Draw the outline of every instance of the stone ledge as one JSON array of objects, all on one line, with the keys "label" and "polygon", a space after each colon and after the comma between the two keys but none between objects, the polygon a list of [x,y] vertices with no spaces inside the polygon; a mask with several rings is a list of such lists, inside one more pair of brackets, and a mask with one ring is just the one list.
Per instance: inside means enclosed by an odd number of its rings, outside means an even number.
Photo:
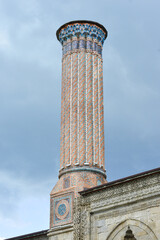
[{"label": "stone ledge", "polygon": [[57,226],[49,230],[47,236],[50,237],[55,235],[64,233],[73,231],[73,224],[67,224],[65,225],[61,226],[63,225]]}]

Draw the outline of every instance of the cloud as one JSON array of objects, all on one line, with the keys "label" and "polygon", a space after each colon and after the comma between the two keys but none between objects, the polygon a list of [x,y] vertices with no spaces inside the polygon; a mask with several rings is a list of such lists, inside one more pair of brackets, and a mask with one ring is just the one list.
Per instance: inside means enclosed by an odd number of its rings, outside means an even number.
[{"label": "cloud", "polygon": [[[54,185],[58,178],[60,147],[60,133],[61,69],[61,44],[57,41],[55,33],[58,27],[68,21],[79,19],[88,19],[100,22],[106,27],[109,33],[103,49],[104,77],[105,134],[106,166],[109,181],[152,168],[159,166],[159,146],[160,132],[159,128],[160,116],[159,107],[160,95],[159,68],[160,60],[158,51],[160,39],[159,26],[159,1],[122,1],[100,0],[98,4],[94,1],[67,1],[37,0],[7,0],[0,2],[0,110],[0,189],[1,193],[0,204],[0,230],[1,236],[10,237],[48,228],[49,214],[49,193]],[[10,233],[7,232],[10,225]]]},{"label": "cloud", "polygon": [[[0,171],[0,188],[1,194],[0,203],[1,207],[0,214],[0,224],[1,236],[12,237],[17,235],[26,234],[26,228],[30,229],[31,232],[36,230],[32,223],[37,220],[37,231],[43,229],[48,228],[49,204],[49,194],[53,186],[57,182],[57,177],[44,180],[40,183],[39,181],[33,181],[30,179],[24,179],[22,176],[16,175],[10,171]],[[9,225],[11,231],[7,231]]]},{"label": "cloud", "polygon": [[3,51],[10,47],[10,41],[8,36],[6,32],[1,30],[0,33],[0,47],[1,51]]}]

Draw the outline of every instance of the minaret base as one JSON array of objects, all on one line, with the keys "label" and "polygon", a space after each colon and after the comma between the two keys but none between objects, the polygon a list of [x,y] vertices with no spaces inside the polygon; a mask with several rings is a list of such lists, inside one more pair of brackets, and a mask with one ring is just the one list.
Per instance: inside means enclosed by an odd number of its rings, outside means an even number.
[{"label": "minaret base", "polygon": [[94,187],[98,185],[106,183],[106,180],[105,173],[101,174],[101,170],[95,169],[97,168],[89,169],[85,168],[84,170],[78,171],[80,169],[75,170],[75,169],[69,171],[62,175],[61,176],[57,183],[51,192],[50,197],[50,229],[54,228],[60,225],[60,226],[70,224],[73,222],[73,206],[74,198],[78,197],[80,195],[77,193],[86,189]]}]

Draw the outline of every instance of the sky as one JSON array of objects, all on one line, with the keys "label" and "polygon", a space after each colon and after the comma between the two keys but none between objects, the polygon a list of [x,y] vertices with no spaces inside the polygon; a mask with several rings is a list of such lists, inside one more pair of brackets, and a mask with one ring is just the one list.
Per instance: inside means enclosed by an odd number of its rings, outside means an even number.
[{"label": "sky", "polygon": [[108,182],[114,180],[155,168],[159,167],[160,159],[160,58],[160,0],[66,0],[0,0],[0,239],[16,236],[42,230],[49,228],[49,195],[58,178],[60,151],[60,124],[61,78],[61,46],[56,37],[56,30],[64,23],[74,20],[92,20],[104,25],[108,31],[108,37],[105,41],[103,50],[104,78],[104,107],[105,129],[105,158]]}]

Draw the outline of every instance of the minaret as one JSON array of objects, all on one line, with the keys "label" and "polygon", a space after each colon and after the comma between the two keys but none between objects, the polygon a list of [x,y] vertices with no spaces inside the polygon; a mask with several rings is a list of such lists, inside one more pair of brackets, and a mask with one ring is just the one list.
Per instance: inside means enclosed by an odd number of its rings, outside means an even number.
[{"label": "minaret", "polygon": [[59,225],[64,225],[72,222],[72,207],[74,198],[78,197],[78,192],[85,189],[93,187],[106,182],[106,176],[104,156],[104,121],[103,98],[103,71],[102,48],[104,41],[107,36],[107,31],[101,24],[91,21],[72,21],[61,26],[57,31],[57,37],[62,45],[62,74],[61,107],[61,138],[60,161],[59,179],[56,185],[53,189],[51,193],[50,227],[51,229]]}]

